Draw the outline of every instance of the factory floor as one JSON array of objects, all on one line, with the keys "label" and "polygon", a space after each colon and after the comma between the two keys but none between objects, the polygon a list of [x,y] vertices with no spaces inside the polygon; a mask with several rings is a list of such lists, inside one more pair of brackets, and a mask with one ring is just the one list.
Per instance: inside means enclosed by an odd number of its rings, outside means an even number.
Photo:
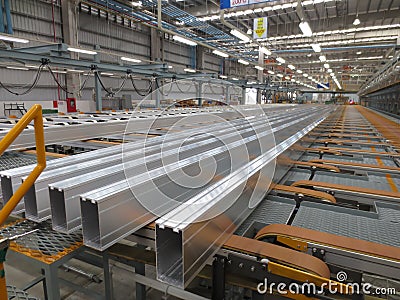
[{"label": "factory floor", "polygon": [[[28,263],[24,261],[20,261],[14,252],[8,251],[6,259],[5,267],[7,284],[22,288],[30,282],[41,275],[41,271],[37,266]],[[111,269],[113,273],[114,300],[122,300],[135,299],[135,283],[130,275],[132,274],[134,268],[116,262],[111,261]],[[103,282],[99,283],[94,282],[88,278],[70,271],[66,273],[65,269],[60,268],[58,272],[60,278],[74,283],[88,289],[104,295],[104,286]],[[66,300],[90,300],[94,298],[79,292],[78,292],[67,286],[60,283],[61,299]],[[68,262],[68,265],[81,269],[89,273],[96,275],[103,280],[103,271],[99,268],[73,259]],[[160,292],[153,289],[147,289],[147,300],[156,300],[165,299],[172,300],[177,298],[169,296],[167,298]],[[44,299],[43,287],[41,283],[28,290],[30,296],[36,297],[39,299]],[[150,267],[146,269],[147,276],[154,276],[154,268]]]}]

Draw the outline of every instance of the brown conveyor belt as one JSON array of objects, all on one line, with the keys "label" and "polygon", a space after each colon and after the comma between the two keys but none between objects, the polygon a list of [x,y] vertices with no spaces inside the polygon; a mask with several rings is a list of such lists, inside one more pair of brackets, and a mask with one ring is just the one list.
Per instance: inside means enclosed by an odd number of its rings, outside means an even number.
[{"label": "brown conveyor belt", "polygon": [[280,185],[276,185],[271,188],[274,190],[288,192],[298,194],[302,194],[308,196],[314,197],[314,198],[335,203],[337,202],[334,196],[324,192],[311,190],[309,189],[294,187],[292,186]]},{"label": "brown conveyor belt", "polygon": [[386,152],[375,152],[363,150],[359,150],[343,148],[335,148],[323,147],[319,147],[317,148],[306,148],[307,151],[312,152],[312,151],[317,152],[336,153],[341,154],[342,152],[345,153],[363,154],[367,154],[381,156],[385,156],[400,157],[400,153]]},{"label": "brown conveyor belt", "polygon": [[391,141],[389,142],[395,146],[400,147],[400,125],[384,117],[361,106],[357,106],[358,111],[386,138]]},{"label": "brown conveyor belt", "polygon": [[348,134],[329,133],[316,133],[314,134],[309,134],[310,136],[314,136],[321,137],[321,136],[325,137],[325,136],[329,138],[333,137],[338,138],[351,138],[370,139],[382,139],[382,137],[374,135],[366,135]]},{"label": "brown conveyor belt", "polygon": [[350,166],[362,168],[375,169],[392,171],[396,171],[400,172],[400,168],[396,167],[386,166],[383,165],[361,164],[350,162],[345,162],[332,160],[314,159],[309,161],[312,163],[325,164],[326,164],[338,166]]},{"label": "brown conveyor belt", "polygon": [[400,253],[399,248],[367,241],[332,234],[283,224],[272,224],[261,229],[256,235],[255,239],[260,240],[266,237],[275,236],[283,236],[307,242],[313,242],[315,243],[342,249],[348,251],[355,252],[396,261],[400,261]]},{"label": "brown conveyor belt", "polygon": [[236,251],[247,254],[256,256],[262,258],[266,258],[276,262],[302,270],[321,277],[329,279],[330,277],[330,271],[326,264],[322,261],[312,256],[294,250],[271,244],[240,236],[234,235],[229,238],[229,240],[224,244],[223,248]]},{"label": "brown conveyor belt", "polygon": [[344,129],[346,128],[339,129],[327,128],[325,129],[317,127],[318,130],[314,130],[314,132],[332,133],[346,133],[363,134],[369,135],[371,134],[371,130],[360,130]]},{"label": "brown conveyor belt", "polygon": [[354,192],[362,194],[374,195],[387,197],[399,199],[398,200],[400,204],[400,193],[396,192],[391,192],[382,190],[378,190],[366,188],[356,187],[330,183],[324,182],[319,182],[307,180],[301,180],[292,184],[292,186],[297,187],[317,187],[330,189],[337,190]]},{"label": "brown conveyor belt", "polygon": [[312,162],[295,161],[291,162],[295,165],[303,166],[314,167],[320,169],[324,169],[338,173],[340,172],[340,169],[336,167]]},{"label": "brown conveyor belt", "polygon": [[389,144],[380,142],[365,141],[349,140],[331,139],[319,139],[321,140],[316,140],[315,143],[325,143],[336,144],[340,145],[347,144],[353,145],[355,144],[359,145],[376,146],[390,146]]}]

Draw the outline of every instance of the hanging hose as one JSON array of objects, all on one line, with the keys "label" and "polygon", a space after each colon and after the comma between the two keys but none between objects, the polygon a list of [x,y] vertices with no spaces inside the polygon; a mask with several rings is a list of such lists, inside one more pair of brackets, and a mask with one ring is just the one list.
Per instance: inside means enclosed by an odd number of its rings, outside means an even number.
[{"label": "hanging hose", "polygon": [[43,70],[44,64],[41,64],[34,78],[34,80],[30,87],[28,89],[21,93],[15,92],[6,87],[0,80],[0,86],[10,93],[17,96],[25,95],[31,92],[32,90],[37,84],[40,78],[42,70]]},{"label": "hanging hose", "polygon": [[[146,89],[148,90],[141,90],[137,88],[133,78],[130,74],[130,79],[132,84],[134,88],[136,93],[141,96],[144,97],[148,95],[151,91],[152,89],[152,84],[150,80],[149,88]],[[141,93],[143,92],[144,94]]]},{"label": "hanging hose", "polygon": [[49,65],[47,65],[48,70],[49,68],[50,73],[52,76],[58,87],[62,89],[62,90],[68,94],[73,94],[76,92],[81,92],[84,88],[90,75],[92,72],[91,70],[88,72],[84,81],[81,86],[77,91],[69,92],[66,87],[62,86],[58,79],[55,75],[53,71]]},{"label": "hanging hose", "polygon": [[180,87],[177,81],[174,81],[176,86],[177,86],[178,90],[182,93],[188,93],[193,85],[193,83],[191,80],[189,87],[190,88],[186,91],[183,91]]},{"label": "hanging hose", "polygon": [[163,96],[168,96],[172,90],[172,86],[173,86],[171,82],[170,84],[170,88],[168,92],[169,93],[164,93],[161,88],[158,81],[158,78],[155,79],[157,80],[155,80],[157,88]]},{"label": "hanging hose", "polygon": [[113,94],[112,93],[112,91],[108,90],[103,83],[100,76],[98,72],[95,72],[95,75],[97,79],[98,79],[101,86],[105,92],[109,95]]}]

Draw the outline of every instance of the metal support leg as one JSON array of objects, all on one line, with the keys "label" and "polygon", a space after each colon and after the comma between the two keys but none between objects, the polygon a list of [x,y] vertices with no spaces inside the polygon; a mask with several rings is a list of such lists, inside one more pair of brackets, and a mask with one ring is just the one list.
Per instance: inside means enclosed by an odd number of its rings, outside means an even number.
[{"label": "metal support leg", "polygon": [[[146,298],[146,286],[142,284],[138,283],[136,283],[136,299],[139,300],[145,300]],[[135,263],[135,271],[137,274],[145,276],[145,264],[141,263]]]},{"label": "metal support leg", "polygon": [[228,84],[225,89],[225,101],[228,105],[230,103],[229,88]]},{"label": "metal support leg", "polygon": [[215,256],[214,259],[213,263],[212,290],[212,299],[215,300],[224,300],[225,298],[225,264],[226,258],[222,256]]},{"label": "metal support leg", "polygon": [[46,284],[45,285],[47,297],[46,299],[53,300],[59,300],[60,298],[60,288],[58,274],[58,270],[57,266],[51,265],[51,264],[44,267],[45,277]]},{"label": "metal support leg", "polygon": [[[96,106],[96,110],[101,111],[102,109],[102,94],[100,82],[98,77],[96,76],[94,77],[95,83],[95,94]],[[99,54],[98,54],[94,56],[94,61],[97,63],[101,62],[100,61]],[[95,50],[99,50],[100,48],[97,44],[94,48]]]},{"label": "metal support leg", "polygon": [[104,252],[103,255],[103,263],[104,279],[105,291],[106,299],[108,300],[112,300],[113,298],[113,290],[112,275],[110,269],[109,261],[109,257],[107,252]]},{"label": "metal support leg", "polygon": [[202,106],[203,94],[203,83],[201,82],[199,82],[198,85],[197,93],[198,105],[200,107]]}]

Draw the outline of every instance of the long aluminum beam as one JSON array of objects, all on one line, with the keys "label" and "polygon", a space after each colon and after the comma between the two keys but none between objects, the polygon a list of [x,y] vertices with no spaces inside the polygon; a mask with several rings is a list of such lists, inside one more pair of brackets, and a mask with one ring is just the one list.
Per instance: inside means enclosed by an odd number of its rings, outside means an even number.
[{"label": "long aluminum beam", "polygon": [[[75,176],[62,181],[57,175],[57,182],[48,184],[50,189],[50,199],[52,220],[54,229],[63,232],[69,232],[78,228],[81,224],[79,196],[83,194],[117,182],[125,180],[127,173],[133,172],[133,167],[135,173],[146,172],[145,166],[149,171],[161,163],[161,159],[165,160],[166,157],[176,155],[176,149],[182,144],[180,139],[174,138],[173,142],[169,142],[152,146],[146,146],[146,159],[144,160],[142,149],[136,152],[128,162],[119,164],[111,163],[111,166],[107,168],[103,165],[101,169],[91,172],[88,169],[83,175]],[[192,139],[185,139],[185,145],[179,148],[180,155],[185,155],[185,152],[191,150],[194,146],[204,150],[214,147],[219,141],[218,139],[209,135],[204,130],[204,133],[198,132]],[[218,126],[207,127],[207,131],[211,129],[214,134],[221,134],[225,142],[237,135],[238,127],[234,127],[233,124],[225,124]],[[244,124],[239,134],[245,135],[253,130],[248,124]],[[187,138],[190,138],[190,132],[185,132]],[[266,121],[259,121],[259,126]],[[160,151],[162,146],[162,156]],[[153,150],[153,154],[148,150]],[[124,159],[127,158],[125,153]],[[48,179],[53,177],[50,175]],[[36,196],[38,200],[38,193]]]},{"label": "long aluminum beam", "polygon": [[[141,174],[142,179],[134,177],[136,181],[129,179],[135,183],[129,185],[125,180],[81,196],[82,223],[85,245],[92,247],[99,250],[103,250],[150,222],[155,220],[156,216],[148,212],[134,196],[132,193],[131,188],[136,191],[142,191],[145,193],[156,193],[149,198],[156,199],[160,197],[155,188],[151,184],[154,180],[159,185],[168,185],[169,181],[165,174],[161,172],[158,176],[164,175],[164,178],[158,177],[150,178],[141,185],[137,186],[137,182],[143,181],[143,177],[150,176],[146,174]],[[294,114],[280,121],[279,125],[272,129],[273,132],[281,131],[289,126],[294,126],[309,114],[309,110],[298,114]],[[199,189],[187,190],[181,190],[183,189],[175,186],[175,191],[187,197],[193,193],[198,193]],[[197,163],[204,153],[193,157],[189,160],[192,164]],[[168,208],[154,208],[159,211],[159,215],[165,214]],[[244,163],[240,158],[239,162]],[[178,194],[173,197],[178,198]],[[221,176],[227,175],[223,173]],[[118,218],[114,217],[118,214]],[[173,192],[169,189],[167,190]]]},{"label": "long aluminum beam", "polygon": [[[50,194],[49,196],[48,185],[53,183],[71,178],[113,166],[118,165],[122,163],[122,153],[117,154],[87,161],[80,164],[68,165],[64,167],[47,171],[42,174],[25,196],[25,200],[26,214],[27,218],[39,222],[44,220],[50,218],[51,214],[50,209]],[[133,160],[143,156],[143,147],[133,147],[133,149],[124,146],[124,160],[128,159]],[[147,154],[156,153],[160,151],[160,145],[166,146],[165,143],[158,143],[150,148],[146,146]],[[60,217],[54,220],[55,224],[61,224],[68,225],[68,220],[66,223],[61,220],[66,213],[66,210],[59,210],[59,213],[54,214]],[[176,140],[189,137],[185,134],[191,134],[196,131],[192,130],[182,134],[174,135],[169,134],[167,137]],[[74,216],[75,222],[80,221],[75,219],[80,217],[75,215],[80,210],[73,205],[68,205],[67,210],[75,211]],[[213,121],[214,117],[204,116],[200,114],[201,121],[205,123]],[[57,195],[54,195],[54,192],[50,192],[55,198],[57,203],[64,198]],[[174,149],[179,146],[174,143],[168,146]],[[208,126],[207,132],[213,128]],[[224,133],[230,131],[225,128]],[[113,180],[109,180],[109,184],[113,182]],[[220,127],[214,126],[216,130]],[[164,146],[163,151],[167,150]],[[272,120],[277,119],[272,117]],[[277,118],[279,120],[282,116]],[[271,123],[278,122],[278,120]],[[265,124],[265,120],[262,122]]]},{"label": "long aluminum beam", "polygon": [[[157,279],[177,287],[185,288],[223,244],[252,211],[254,206],[266,195],[265,186],[256,185],[259,181],[270,175],[267,171],[270,164],[276,157],[294,144],[326,118],[328,108],[319,113],[312,113],[302,124],[309,124],[295,134],[239,169],[222,179],[187,202],[156,221],[156,245],[157,267]],[[222,214],[205,221],[208,216],[212,216],[217,208],[229,204],[229,208]],[[231,199],[238,199],[232,204],[230,203]],[[201,203],[207,203],[202,209]],[[199,208],[193,211],[193,206]]]}]

